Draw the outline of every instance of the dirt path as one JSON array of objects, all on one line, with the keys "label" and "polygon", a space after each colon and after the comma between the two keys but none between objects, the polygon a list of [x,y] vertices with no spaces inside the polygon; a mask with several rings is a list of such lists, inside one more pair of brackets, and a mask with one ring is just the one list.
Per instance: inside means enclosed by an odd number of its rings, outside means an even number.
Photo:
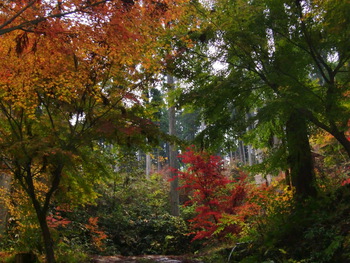
[{"label": "dirt path", "polygon": [[147,255],[143,256],[133,256],[129,257],[117,256],[94,256],[92,262],[95,263],[112,263],[116,262],[135,263],[189,263],[203,263],[203,262],[196,260],[190,259],[184,256],[170,256],[150,255]]}]

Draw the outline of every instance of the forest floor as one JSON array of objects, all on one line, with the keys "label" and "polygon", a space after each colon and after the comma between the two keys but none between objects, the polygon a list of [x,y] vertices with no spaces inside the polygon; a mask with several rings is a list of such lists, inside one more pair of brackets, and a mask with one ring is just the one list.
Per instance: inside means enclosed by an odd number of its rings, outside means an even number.
[{"label": "forest floor", "polygon": [[196,260],[189,257],[183,256],[173,256],[151,255],[145,255],[143,256],[131,256],[127,257],[121,256],[95,256],[92,258],[92,262],[95,263],[112,263],[116,262],[135,263],[189,263],[203,263],[202,261]]}]

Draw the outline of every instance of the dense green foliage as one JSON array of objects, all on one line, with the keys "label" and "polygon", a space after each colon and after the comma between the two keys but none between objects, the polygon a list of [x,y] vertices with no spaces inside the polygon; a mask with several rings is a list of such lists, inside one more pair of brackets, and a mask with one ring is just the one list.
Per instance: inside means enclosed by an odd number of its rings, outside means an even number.
[{"label": "dense green foliage", "polygon": [[[332,135],[342,146],[350,157],[350,143],[347,137],[349,114],[349,74],[348,67],[350,51],[345,32],[349,32],[348,12],[350,4],[346,1],[270,1],[218,0],[205,5],[198,4],[202,32],[190,35],[198,43],[193,49],[186,49],[178,58],[176,73],[186,84],[180,97],[182,103],[196,105],[207,127],[198,136],[201,146],[221,151],[223,143],[233,144],[239,139],[259,149],[265,149],[266,155],[278,153],[280,162],[266,163],[266,167],[270,171],[277,167],[282,170],[288,167],[291,171],[291,180],[296,189],[298,195],[314,195],[316,191],[308,136],[322,129]],[[275,137],[282,143],[274,144],[270,142]],[[334,34],[340,30],[345,34]],[[344,22],[340,24],[335,17]]]}]

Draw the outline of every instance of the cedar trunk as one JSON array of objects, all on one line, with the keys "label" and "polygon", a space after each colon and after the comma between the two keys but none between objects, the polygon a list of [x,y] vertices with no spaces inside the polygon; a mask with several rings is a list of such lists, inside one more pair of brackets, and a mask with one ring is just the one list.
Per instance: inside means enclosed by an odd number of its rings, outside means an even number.
[{"label": "cedar trunk", "polygon": [[[179,211],[179,202],[178,183],[177,172],[176,174],[175,170],[177,167],[177,153],[176,146],[172,142],[169,146],[169,164],[171,169],[170,172],[170,178],[172,179],[170,187],[170,199],[171,215],[175,216],[179,216],[180,212]],[[169,135],[175,136],[176,135],[175,124],[176,126],[175,113],[175,106],[171,106],[170,108],[169,106]],[[167,80],[169,87],[169,89],[172,89],[174,84],[174,80],[172,76],[168,75]]]},{"label": "cedar trunk", "polygon": [[292,112],[286,124],[286,129],[288,152],[288,161],[290,166],[291,172],[290,174],[292,183],[296,190],[296,194],[297,198],[304,198],[310,196],[315,196],[316,194],[315,176],[314,171],[313,161],[311,153],[311,148],[309,143],[307,125],[305,120],[301,115],[296,112]]}]

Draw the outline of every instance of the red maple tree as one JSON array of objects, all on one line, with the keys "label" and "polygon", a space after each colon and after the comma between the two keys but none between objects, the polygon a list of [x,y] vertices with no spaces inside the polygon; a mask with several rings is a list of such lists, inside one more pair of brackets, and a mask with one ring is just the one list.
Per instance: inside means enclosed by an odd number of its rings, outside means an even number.
[{"label": "red maple tree", "polygon": [[[249,191],[249,186],[245,180],[246,176],[241,173],[237,179],[231,179],[224,173],[225,169],[223,160],[218,156],[211,155],[206,152],[196,152],[192,146],[184,153],[179,156],[184,164],[188,164],[187,171],[178,171],[178,176],[181,180],[182,184],[181,188],[187,190],[191,195],[191,199],[185,203],[185,206],[194,205],[196,214],[190,221],[194,236],[193,240],[209,238],[215,236],[220,239],[230,234],[238,234],[241,230],[240,221],[244,221],[247,215],[247,209],[251,205],[246,201]],[[230,223],[223,222],[223,218],[232,217],[233,221]],[[237,223],[232,223],[234,221]]]}]

